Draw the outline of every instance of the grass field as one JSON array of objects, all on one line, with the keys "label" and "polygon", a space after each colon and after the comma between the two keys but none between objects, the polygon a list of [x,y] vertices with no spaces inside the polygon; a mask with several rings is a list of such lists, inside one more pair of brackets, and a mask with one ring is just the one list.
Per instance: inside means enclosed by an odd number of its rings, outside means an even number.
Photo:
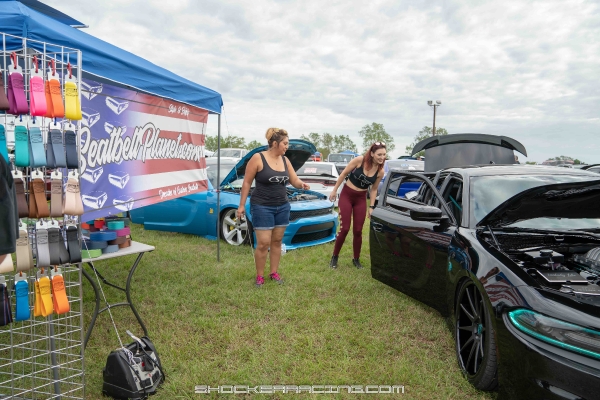
[{"label": "grass field", "polygon": [[[406,393],[384,396],[417,399],[492,399],[496,395],[477,391],[462,376],[456,362],[451,335],[439,313],[371,278],[368,245],[368,220],[365,226],[362,262],[365,268],[360,271],[351,266],[351,237],[343,248],[338,269],[332,271],[328,266],[333,243],[289,252],[282,257],[280,272],[285,281],[283,287],[268,281],[261,290],[254,287],[255,270],[250,246],[234,247],[221,243],[221,263],[216,262],[216,242],[190,235],[148,231],[137,225],[131,226],[134,240],[156,246],[156,250],[144,256],[132,283],[133,299],[161,356],[167,379],[153,399],[195,399],[218,396],[194,393],[195,385],[367,385],[403,385]],[[102,370],[109,352],[119,346],[108,313],[103,313],[98,320],[85,352],[86,399],[101,399]],[[98,267],[105,276],[124,282],[135,256],[98,262]],[[122,307],[112,310],[124,344],[132,341],[124,333],[126,328],[141,336],[141,330],[129,309]],[[280,394],[257,396],[268,398],[324,397],[329,398],[374,398],[379,396],[360,394],[319,395]],[[93,293],[88,283],[84,281],[84,299],[87,324],[93,307]],[[109,300],[119,301],[121,293],[104,285]],[[234,398],[250,397],[242,395],[228,395]]]}]

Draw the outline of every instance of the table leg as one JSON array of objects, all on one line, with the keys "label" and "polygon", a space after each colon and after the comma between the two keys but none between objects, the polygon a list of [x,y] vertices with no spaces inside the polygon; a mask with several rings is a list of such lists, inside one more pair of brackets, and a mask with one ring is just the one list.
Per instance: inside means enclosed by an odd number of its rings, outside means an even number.
[{"label": "table leg", "polygon": [[148,336],[148,332],[132,301],[131,299],[130,290],[131,285],[130,284],[134,273],[142,257],[146,253],[140,253],[138,256],[129,273],[126,284],[126,289],[125,291],[127,299],[131,309],[143,330],[145,335]]},{"label": "table leg", "polygon": [[100,293],[98,287],[92,278],[84,269],[82,263],[82,273],[92,286],[95,296],[95,302],[94,311],[84,339],[84,350],[87,345],[88,341],[93,329],[98,315],[109,308],[119,306],[129,306],[144,332],[144,336],[148,336],[148,331],[143,321],[137,311],[131,299],[131,295],[130,291],[131,287],[131,281],[141,259],[145,253],[139,253],[134,263],[130,269],[127,279],[125,288],[117,286],[107,281],[107,279],[102,276],[92,263],[87,263],[97,275],[104,283],[126,293],[127,303],[107,304],[107,306],[100,311]]},{"label": "table leg", "polygon": [[85,277],[91,284],[95,294],[95,305],[94,310],[90,324],[87,329],[84,340],[84,350],[87,345],[90,336],[94,327],[97,316],[99,313],[100,301],[100,297],[98,288],[94,281],[92,280],[91,276],[87,273],[83,267],[81,263],[82,273]]}]

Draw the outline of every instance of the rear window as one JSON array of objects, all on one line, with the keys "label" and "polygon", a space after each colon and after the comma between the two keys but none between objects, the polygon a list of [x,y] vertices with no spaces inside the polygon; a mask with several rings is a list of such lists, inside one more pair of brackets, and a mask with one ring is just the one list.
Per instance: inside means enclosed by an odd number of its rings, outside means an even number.
[{"label": "rear window", "polygon": [[328,161],[333,162],[350,162],[354,157],[353,155],[347,154],[330,154],[328,158]]}]

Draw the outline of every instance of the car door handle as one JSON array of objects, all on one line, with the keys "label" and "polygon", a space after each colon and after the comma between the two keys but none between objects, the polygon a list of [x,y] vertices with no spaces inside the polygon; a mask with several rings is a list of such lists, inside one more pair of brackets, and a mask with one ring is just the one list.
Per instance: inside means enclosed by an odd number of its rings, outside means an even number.
[{"label": "car door handle", "polygon": [[382,232],[383,226],[382,224],[374,222],[372,222],[372,226],[374,231],[378,232]]}]

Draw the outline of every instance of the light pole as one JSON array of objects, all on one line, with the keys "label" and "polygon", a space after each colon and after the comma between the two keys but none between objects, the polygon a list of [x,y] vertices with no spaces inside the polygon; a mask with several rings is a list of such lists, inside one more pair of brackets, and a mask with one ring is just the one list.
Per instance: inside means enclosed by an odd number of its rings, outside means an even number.
[{"label": "light pole", "polygon": [[436,112],[436,108],[440,106],[442,104],[440,100],[436,100],[435,102],[431,100],[430,100],[427,102],[429,106],[433,107],[434,112],[433,117],[433,136],[435,136],[435,126]]}]

